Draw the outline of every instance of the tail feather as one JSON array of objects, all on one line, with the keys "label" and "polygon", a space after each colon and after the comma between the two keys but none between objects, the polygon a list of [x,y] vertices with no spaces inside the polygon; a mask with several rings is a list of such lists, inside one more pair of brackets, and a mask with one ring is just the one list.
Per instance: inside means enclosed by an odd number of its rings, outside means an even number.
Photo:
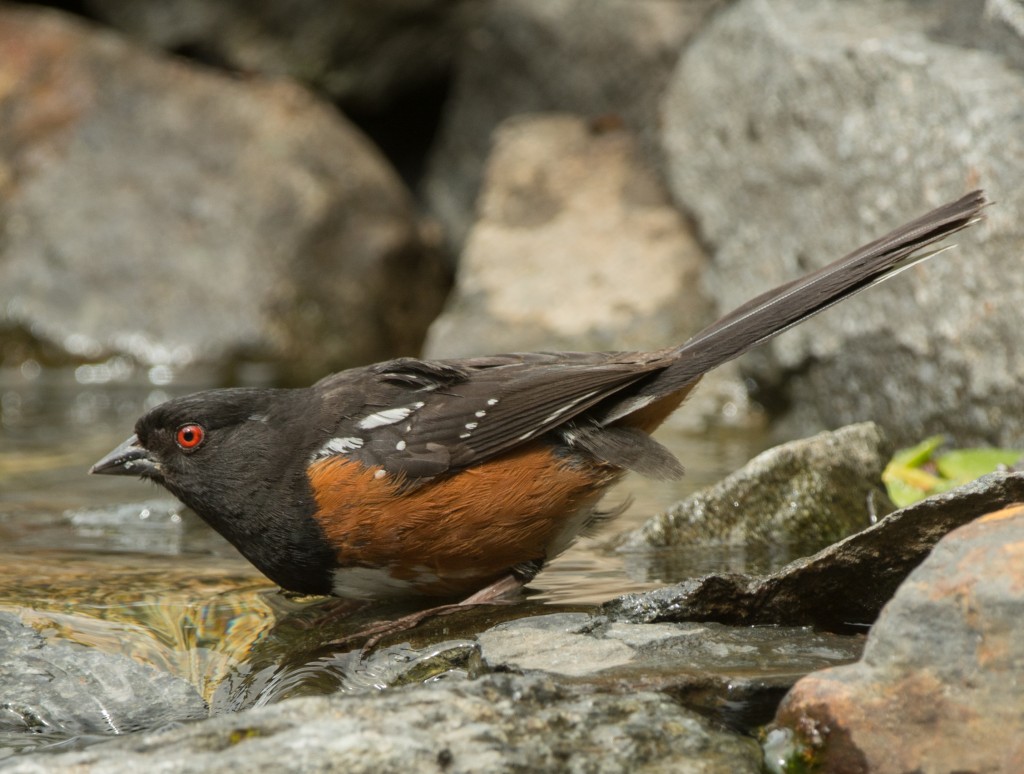
[{"label": "tail feather", "polygon": [[699,332],[675,351],[676,360],[671,366],[654,376],[628,399],[610,410],[603,418],[604,423],[614,421],[694,382],[707,372],[870,286],[888,279],[909,267],[942,251],[946,248],[920,253],[922,249],[980,220],[980,212],[988,203],[980,189],[944,205],[898,228],[886,235],[803,277],[761,294]]}]

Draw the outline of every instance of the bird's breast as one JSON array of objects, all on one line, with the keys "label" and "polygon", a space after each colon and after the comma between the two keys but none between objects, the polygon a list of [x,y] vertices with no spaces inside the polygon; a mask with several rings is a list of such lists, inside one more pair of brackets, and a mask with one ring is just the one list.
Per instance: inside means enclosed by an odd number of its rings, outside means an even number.
[{"label": "bird's breast", "polygon": [[618,477],[618,471],[607,466],[565,458],[549,445],[539,443],[415,487],[340,455],[312,463],[308,473],[317,506],[315,518],[335,553],[334,590],[340,596],[371,598],[413,595],[452,596],[466,595],[509,573],[516,565],[553,559],[584,528],[605,488]]}]

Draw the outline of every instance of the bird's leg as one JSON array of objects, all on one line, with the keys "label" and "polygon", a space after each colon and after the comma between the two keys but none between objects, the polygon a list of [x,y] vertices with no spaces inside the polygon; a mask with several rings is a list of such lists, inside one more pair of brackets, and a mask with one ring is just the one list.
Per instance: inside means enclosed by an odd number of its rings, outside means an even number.
[{"label": "bird's leg", "polygon": [[451,614],[469,607],[480,605],[509,604],[515,601],[526,580],[515,574],[511,573],[457,603],[442,605],[415,612],[391,621],[382,621],[332,644],[342,645],[364,637],[368,638],[361,647],[362,652],[366,652],[372,648],[384,637],[414,628],[428,619]]}]

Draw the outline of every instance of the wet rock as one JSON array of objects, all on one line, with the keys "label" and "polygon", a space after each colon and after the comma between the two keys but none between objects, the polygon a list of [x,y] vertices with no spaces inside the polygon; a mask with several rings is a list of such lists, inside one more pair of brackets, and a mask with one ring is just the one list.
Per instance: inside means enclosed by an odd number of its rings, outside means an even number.
[{"label": "wet rock", "polygon": [[696,290],[704,256],[657,180],[641,163],[632,134],[619,128],[596,132],[580,118],[564,115],[520,117],[503,125],[497,134],[480,209],[460,263],[456,288],[443,315],[431,326],[426,346],[427,355],[439,357],[534,349],[648,349],[682,341],[700,326],[706,308]]},{"label": "wet rock", "polygon": [[[1011,4],[742,0],[718,13],[685,51],[666,94],[663,137],[671,187],[679,205],[693,215],[714,259],[710,287],[723,310],[842,254],[971,187],[982,185],[997,204],[986,211],[987,223],[956,237],[957,249],[790,332],[743,362],[769,398],[789,408],[791,436],[872,417],[901,444],[946,431],[962,443],[1012,444],[1024,436],[1024,362],[1019,357],[1020,310],[1024,304],[1024,274],[997,270],[1015,263],[1024,234],[1024,117],[1008,94],[1024,95],[1024,76],[1001,55],[969,47],[984,41],[967,28],[984,24],[985,7],[1009,9]],[[1003,43],[1024,52],[1021,37]]]},{"label": "wet rock", "polygon": [[[408,194],[369,142],[333,110],[290,82],[227,78],[176,60],[162,59],[58,13],[9,6],[0,11],[0,81],[12,85],[0,95],[0,202],[5,228],[0,257],[0,331],[18,328],[74,357],[95,358],[124,352],[146,363],[224,362],[236,358],[276,360],[297,380],[343,365],[417,351],[427,324],[439,308],[444,288],[441,266],[423,242]],[[17,332],[11,334],[20,353],[24,349]]]},{"label": "wet rock", "polygon": [[872,423],[862,423],[772,448],[714,486],[694,494],[616,541],[620,551],[638,551],[701,544],[736,544],[761,543],[785,546],[792,555],[807,555],[870,525],[876,518],[894,510],[882,486],[881,475],[893,450],[879,427]]},{"label": "wet rock", "polygon": [[[631,662],[634,657],[634,648],[615,638],[595,637],[593,631],[600,623],[587,613],[566,613],[525,618],[499,625],[481,633],[477,638],[482,646],[484,659],[490,667],[509,667],[521,670],[540,670],[571,676],[582,676]],[[646,634],[654,641],[660,636],[673,636],[668,632],[659,632],[653,626]]]},{"label": "wet rock", "polygon": [[598,4],[585,0],[499,0],[489,3],[481,25],[468,39],[457,68],[456,81],[423,190],[432,212],[444,223],[454,244],[461,245],[473,221],[474,207],[494,129],[506,119],[519,114],[559,111],[572,112],[590,118],[608,117],[611,123],[623,122],[639,136],[649,159],[657,159],[658,104],[679,51],[715,3],[711,0],[664,2],[660,0],[607,0]]},{"label": "wet rock", "polygon": [[337,696],[297,699],[167,731],[141,734],[70,754],[24,757],[6,770],[15,774],[73,770],[83,772],[187,771],[222,772],[275,769],[305,770],[461,772],[564,771],[589,770],[624,772],[642,769],[708,773],[760,772],[761,756],[754,740],[722,731],[660,694],[642,691],[631,695],[580,693],[541,677],[494,675],[479,680],[443,682],[364,697]]},{"label": "wet rock", "polygon": [[902,582],[945,534],[985,513],[1024,499],[1024,473],[998,473],[894,512],[876,524],[809,557],[797,560],[768,576],[713,574],[647,593],[625,595],[604,605],[604,610],[612,619],[643,622],[670,621],[716,621],[732,624],[814,625],[835,630],[871,624]]},{"label": "wet rock", "polygon": [[655,689],[674,697],[684,705],[745,733],[769,721],[786,691],[807,672],[855,660],[861,653],[864,638],[816,632],[800,627],[728,627],[715,624],[674,623],[633,624],[584,613],[566,613],[527,617],[495,626],[477,635],[484,667],[500,671],[538,671],[617,692]]},{"label": "wet rock", "polygon": [[11,613],[0,613],[0,748],[27,749],[70,739],[118,735],[172,723],[207,717],[206,705],[194,687],[184,680],[142,665],[122,655],[111,654],[78,644],[45,638]]},{"label": "wet rock", "polygon": [[923,564],[912,573],[883,610],[869,636],[861,662],[816,673],[801,680],[780,707],[777,723],[794,734],[800,745],[826,771],[889,773],[912,771],[933,772],[1024,772],[1024,738],[1021,734],[1024,699],[1019,680],[1024,654],[1024,569],[1024,505],[1015,505],[966,525],[943,538]]}]

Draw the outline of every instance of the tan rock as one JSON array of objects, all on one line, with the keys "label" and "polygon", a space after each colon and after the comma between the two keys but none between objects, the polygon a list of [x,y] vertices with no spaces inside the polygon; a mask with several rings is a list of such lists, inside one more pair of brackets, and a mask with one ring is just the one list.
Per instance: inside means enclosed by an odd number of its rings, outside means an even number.
[{"label": "tan rock", "polygon": [[462,256],[455,291],[444,314],[432,325],[425,350],[433,357],[528,349],[650,349],[683,340],[698,327],[707,309],[697,285],[704,258],[681,216],[670,206],[664,191],[639,159],[633,137],[623,129],[594,130],[577,116],[551,115],[512,119],[498,133],[477,220]]}]

